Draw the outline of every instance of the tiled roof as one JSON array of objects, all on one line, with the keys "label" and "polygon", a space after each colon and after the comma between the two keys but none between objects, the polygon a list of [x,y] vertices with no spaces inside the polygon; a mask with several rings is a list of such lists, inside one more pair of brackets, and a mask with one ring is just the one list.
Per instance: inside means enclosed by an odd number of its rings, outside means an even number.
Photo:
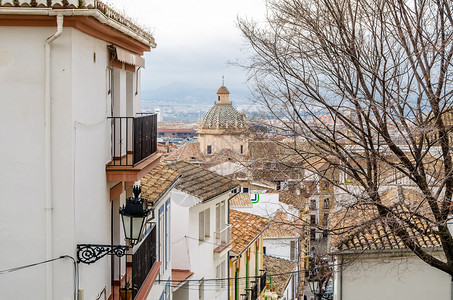
[{"label": "tiled roof", "polygon": [[306,199],[301,191],[299,191],[299,195],[297,194],[298,192],[296,191],[290,191],[280,190],[279,193],[279,201],[288,205],[292,205],[295,208],[302,212],[304,210],[307,199]]},{"label": "tiled roof", "polygon": [[163,165],[159,165],[143,177],[141,180],[142,193],[141,194],[142,198],[147,200],[148,204],[152,205],[157,199],[163,195],[180,176],[179,172],[173,169]]},{"label": "tiled roof", "polygon": [[202,127],[204,129],[229,128],[245,128],[245,115],[241,113],[236,110],[233,105],[229,104],[222,104],[218,103],[220,104],[216,104],[208,111],[203,120]]},{"label": "tiled roof", "polygon": [[386,192],[381,195],[382,203],[398,213],[398,220],[394,217],[384,218],[380,217],[374,205],[368,204],[356,205],[355,207],[339,211],[331,216],[330,221],[332,232],[329,243],[330,251],[335,252],[349,251],[380,250],[389,250],[406,249],[404,242],[395,232],[390,229],[389,222],[397,222],[405,228],[408,234],[408,238],[416,244],[423,248],[432,247],[441,247],[441,242],[439,236],[434,233],[435,225],[427,204],[416,190],[406,189],[397,188]]},{"label": "tiled roof", "polygon": [[296,270],[297,262],[292,261],[267,255],[264,255],[263,263],[264,267],[268,274],[282,274],[278,275],[271,276],[271,280],[272,284],[274,284],[276,288],[275,292],[277,293],[279,297],[282,297],[285,290],[288,284],[292,274],[288,273]]},{"label": "tiled roof", "polygon": [[218,89],[217,94],[230,94],[229,90],[226,88],[228,87],[222,86]]},{"label": "tiled roof", "polygon": [[75,10],[79,11],[88,10],[97,10],[108,18],[126,27],[133,32],[145,39],[155,48],[155,42],[149,30],[137,25],[128,18],[110,7],[110,6],[98,0],[86,0],[82,1],[78,0],[72,0],[60,1],[54,0],[46,1],[40,0],[36,1],[24,0],[4,0],[0,2],[0,8],[5,7],[10,7],[30,9],[46,8]]},{"label": "tiled roof", "polygon": [[168,165],[169,167],[178,171],[182,176],[177,185],[176,186],[177,189],[196,197],[201,200],[204,201],[208,200],[216,196],[229,191],[238,186],[238,183],[218,174],[186,162],[179,161]]},{"label": "tiled roof", "polygon": [[293,222],[289,221],[287,217],[287,213],[280,210],[278,210],[272,221],[273,221],[268,228],[264,232],[263,238],[297,238],[301,236],[303,232],[304,227],[304,223],[301,219],[296,217]]},{"label": "tiled roof", "polygon": [[178,161],[182,160],[187,161],[199,161],[204,159],[204,157],[200,150],[200,146],[199,142],[196,142],[192,143],[186,143],[184,144],[176,150],[167,155],[164,159],[166,161]]},{"label": "tiled roof", "polygon": [[211,168],[209,167],[215,166],[228,161],[235,163],[236,162],[242,162],[246,161],[246,158],[242,155],[230,148],[223,148],[217,153],[215,153],[207,157],[203,163],[202,166],[206,168]]},{"label": "tiled roof", "polygon": [[232,239],[232,251],[237,254],[241,253],[253,239],[259,235],[266,227],[270,221],[269,219],[254,214],[246,213],[231,209],[230,211],[229,222],[232,226],[231,241]]},{"label": "tiled roof", "polygon": [[246,193],[239,193],[233,197],[234,194],[233,193],[230,197],[230,208],[249,208],[253,207],[253,205],[250,198],[250,194]]}]

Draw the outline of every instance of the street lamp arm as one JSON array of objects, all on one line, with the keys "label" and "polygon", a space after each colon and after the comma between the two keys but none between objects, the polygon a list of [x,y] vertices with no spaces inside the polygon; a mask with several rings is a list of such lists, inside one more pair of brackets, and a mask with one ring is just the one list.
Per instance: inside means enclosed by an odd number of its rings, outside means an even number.
[{"label": "street lamp arm", "polygon": [[78,261],[83,263],[90,264],[95,262],[101,258],[107,255],[114,255],[118,257],[122,257],[122,256],[126,255],[126,252],[129,248],[129,246],[123,245],[110,245],[88,244],[77,244],[77,257]]}]

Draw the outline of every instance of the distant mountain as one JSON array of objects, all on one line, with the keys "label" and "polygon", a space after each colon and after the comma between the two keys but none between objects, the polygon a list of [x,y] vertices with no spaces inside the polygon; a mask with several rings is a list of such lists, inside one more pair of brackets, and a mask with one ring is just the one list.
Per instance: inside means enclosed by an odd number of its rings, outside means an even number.
[{"label": "distant mountain", "polygon": [[[172,105],[170,104],[183,105],[212,105],[215,101],[217,88],[202,88],[193,86],[192,84],[180,82],[176,82],[154,89],[146,90],[142,91],[142,99],[146,102],[151,101],[157,105],[163,104]],[[234,105],[246,104],[250,103],[249,98],[250,94],[248,88],[236,88],[229,88],[230,92],[230,101],[232,101]]]}]

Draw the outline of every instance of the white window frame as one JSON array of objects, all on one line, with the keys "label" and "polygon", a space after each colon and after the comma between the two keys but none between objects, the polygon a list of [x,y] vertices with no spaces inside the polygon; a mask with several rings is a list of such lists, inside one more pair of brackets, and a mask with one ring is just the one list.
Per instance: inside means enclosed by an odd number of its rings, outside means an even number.
[{"label": "white window frame", "polygon": [[201,241],[205,241],[207,236],[208,238],[210,235],[210,208],[208,208],[204,210],[199,212],[199,240]]}]

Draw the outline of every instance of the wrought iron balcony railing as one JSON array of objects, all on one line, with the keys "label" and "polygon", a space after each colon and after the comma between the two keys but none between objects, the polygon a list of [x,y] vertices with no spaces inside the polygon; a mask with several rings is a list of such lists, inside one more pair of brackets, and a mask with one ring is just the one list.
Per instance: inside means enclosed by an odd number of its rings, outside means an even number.
[{"label": "wrought iron balcony railing", "polygon": [[156,227],[154,226],[150,232],[146,236],[136,249],[132,255],[132,276],[133,298],[137,295],[145,281],[153,266],[156,261]]},{"label": "wrought iron balcony railing", "polygon": [[157,115],[153,114],[136,117],[108,117],[111,121],[111,142],[112,166],[134,166],[144,160],[157,151]]}]

